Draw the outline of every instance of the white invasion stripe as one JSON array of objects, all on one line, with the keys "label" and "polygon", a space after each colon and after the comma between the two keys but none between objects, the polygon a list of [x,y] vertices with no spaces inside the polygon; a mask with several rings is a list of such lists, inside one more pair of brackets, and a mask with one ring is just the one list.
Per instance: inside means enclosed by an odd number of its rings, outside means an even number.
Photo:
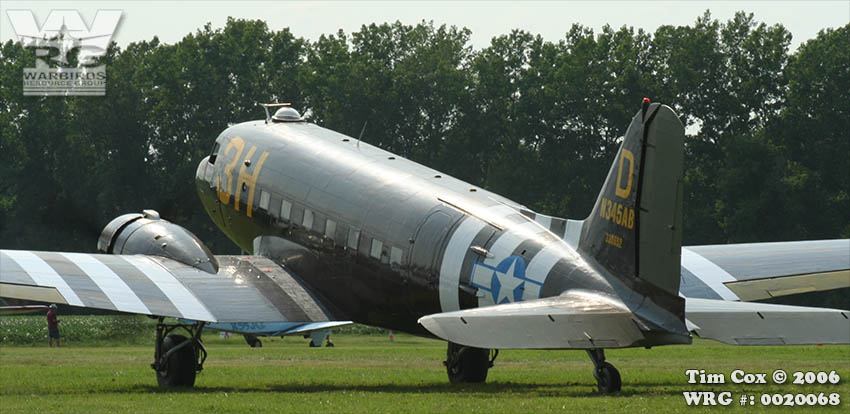
[{"label": "white invasion stripe", "polygon": [[[533,257],[526,270],[526,277],[541,283],[543,283],[551,270],[560,259],[565,258],[562,253],[563,249],[559,249],[552,244],[546,246],[546,247]],[[523,296],[523,300],[535,299],[539,297],[539,288],[536,293],[528,290],[528,284],[526,284],[526,290]]]},{"label": "white invasion stripe", "polygon": [[542,226],[548,230],[551,230],[552,217],[538,214],[537,216],[536,214],[535,221],[536,221]]},{"label": "white invasion stripe", "polygon": [[124,256],[125,260],[133,265],[150,279],[168,298],[183,316],[184,318],[202,321],[213,322],[218,321],[195,296],[167,270],[151,259],[141,256]]},{"label": "white invasion stripe", "polygon": [[490,254],[484,261],[484,263],[492,266],[496,266],[503,260],[509,257],[514,250],[524,241],[534,236],[534,235],[548,231],[542,228],[537,224],[533,222],[525,222],[508,230],[507,230],[493,243],[489,249]]},{"label": "white invasion stripe", "polygon": [[28,251],[12,250],[4,250],[4,253],[17,262],[20,267],[25,270],[30,277],[40,286],[53,287],[57,289],[69,305],[80,306],[84,306],[82,301],[66,282],[49,264],[32,252]]},{"label": "white invasion stripe", "polygon": [[566,223],[565,233],[563,238],[568,245],[574,249],[578,248],[579,241],[584,220],[567,220]]},{"label": "white invasion stripe", "polygon": [[504,228],[506,228],[517,225],[516,224],[506,221],[505,218],[511,215],[521,215],[518,211],[506,205],[500,204],[488,208],[485,213],[488,218],[495,223],[496,223]]},{"label": "white invasion stripe", "polygon": [[439,280],[440,298],[441,308],[443,312],[455,311],[459,309],[459,279],[463,260],[473,240],[481,229],[485,227],[485,223],[473,216],[468,216],[456,230],[453,234],[445,250],[441,266]]},{"label": "white invasion stripe", "polygon": [[740,300],[737,295],[725,286],[724,282],[729,282],[738,280],[714,263],[695,252],[683,247],[681,250],[681,260],[682,266],[707,285],[725,300]]},{"label": "white invasion stripe", "polygon": [[[558,262],[562,259],[568,259],[576,261],[581,260],[580,256],[573,250],[557,241],[547,244],[546,247],[533,257],[526,270],[526,277],[543,284],[551,271]],[[523,295],[523,300],[539,299],[540,291],[540,286],[531,284],[526,284],[526,289]]]},{"label": "white invasion stripe", "polygon": [[[524,241],[532,237],[536,234],[544,232],[549,230],[541,228],[539,224],[534,222],[525,222],[506,231],[490,246],[489,250],[490,254],[483,262],[490,266],[495,267],[503,260],[509,257],[518,246]],[[494,303],[490,295],[479,296],[479,307],[493,305]]]},{"label": "white invasion stripe", "polygon": [[87,274],[92,281],[98,286],[115,306],[118,310],[128,312],[143,314],[152,314],[149,310],[127,284],[107,266],[89,254],[73,253],[60,253]]}]

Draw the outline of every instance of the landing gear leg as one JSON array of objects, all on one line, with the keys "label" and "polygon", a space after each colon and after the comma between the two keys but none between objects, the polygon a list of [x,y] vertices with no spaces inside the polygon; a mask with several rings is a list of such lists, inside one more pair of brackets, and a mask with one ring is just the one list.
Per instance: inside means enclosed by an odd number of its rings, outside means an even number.
[{"label": "landing gear leg", "polygon": [[612,365],[605,361],[604,349],[589,349],[586,350],[594,365],[594,377],[596,377],[598,389],[600,393],[613,393],[621,390],[621,378],[617,369]]},{"label": "landing gear leg", "polygon": [[260,339],[256,336],[251,334],[244,334],[243,336],[245,340],[249,345],[251,347],[262,347],[262,343]]},{"label": "landing gear leg", "polygon": [[[207,357],[207,353],[200,339],[205,322],[200,322],[196,324],[164,324],[164,318],[160,317],[156,327],[155,360],[150,366],[156,371],[158,383],[161,387],[192,387],[195,381],[196,373],[203,369],[203,363]],[[172,333],[179,328],[187,332],[188,337],[180,334]]]},{"label": "landing gear leg", "polygon": [[499,350],[492,350],[492,357],[491,350],[464,346],[450,342],[449,341],[447,351],[447,358],[444,364],[446,367],[448,376],[451,383],[481,383],[485,382],[489,368],[493,366],[494,362],[498,355]]},{"label": "landing gear leg", "polygon": [[328,338],[329,347],[333,347],[333,344],[330,342],[329,337],[331,332],[330,329],[320,329],[312,331],[304,336],[304,338],[308,338],[312,340],[309,343],[309,347],[321,347],[326,338]]}]

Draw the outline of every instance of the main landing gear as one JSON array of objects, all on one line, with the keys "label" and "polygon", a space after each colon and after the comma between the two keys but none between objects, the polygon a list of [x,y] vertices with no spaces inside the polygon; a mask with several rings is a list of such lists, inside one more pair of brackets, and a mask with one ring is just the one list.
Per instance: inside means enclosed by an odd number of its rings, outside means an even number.
[{"label": "main landing gear", "polygon": [[331,341],[330,337],[331,329],[318,329],[320,330],[315,330],[308,333],[303,336],[306,339],[312,339],[309,343],[309,347],[321,347],[322,343],[326,341],[326,347],[334,347],[334,345]]},{"label": "main landing gear", "polygon": [[[205,322],[200,322],[196,324],[166,324],[163,317],[159,317],[156,328],[155,361],[150,366],[156,371],[159,387],[192,387],[195,381],[196,373],[203,369],[203,363],[208,355],[200,339]],[[185,330],[189,337],[180,334],[172,333],[179,329]]]},{"label": "main landing gear", "polygon": [[448,376],[451,383],[481,383],[485,382],[488,370],[494,365],[494,362],[498,355],[498,350],[492,350],[464,346],[450,342],[449,341],[447,351],[447,358],[444,364],[446,367]]},{"label": "main landing gear", "polygon": [[611,364],[605,361],[604,349],[588,349],[586,350],[594,365],[594,377],[596,377],[598,389],[600,393],[612,393],[620,391],[622,382],[618,370]]}]

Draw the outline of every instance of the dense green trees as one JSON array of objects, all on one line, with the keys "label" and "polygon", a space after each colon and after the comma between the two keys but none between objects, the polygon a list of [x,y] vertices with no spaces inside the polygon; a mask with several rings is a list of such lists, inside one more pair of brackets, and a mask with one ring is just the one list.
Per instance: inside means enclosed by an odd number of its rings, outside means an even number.
[{"label": "dense green trees", "polygon": [[262,21],[229,20],[224,28],[205,27],[170,46],[156,40],[133,43],[123,50],[113,46],[102,60],[109,74],[106,97],[23,97],[21,87],[22,68],[34,66],[34,52],[9,41],[0,50],[0,246],[7,248],[94,250],[97,233],[117,214],[155,207],[167,218],[191,228],[217,252],[233,252],[234,247],[215,229],[198,204],[193,185],[194,169],[227,124],[264,116],[256,102],[284,101],[293,103],[314,122],[356,137],[365,126],[364,140],[505,195],[548,214],[581,219],[589,211],[629,120],[645,96],[674,106],[687,126],[686,159],[685,242],[691,244],[850,237],[850,113],[850,26],[826,30],[794,52],[789,52],[790,34],[782,25],[768,26],[741,12],[725,23],[704,14],[691,26],[661,26],[652,34],[630,28],[604,27],[599,34],[579,25],[571,26],[563,39],[553,43],[521,30],[493,38],[488,48],[471,50],[469,30],[423,23],[411,27],[400,23],[362,26],[358,32],[329,34],[310,43],[287,30],[273,31]]}]

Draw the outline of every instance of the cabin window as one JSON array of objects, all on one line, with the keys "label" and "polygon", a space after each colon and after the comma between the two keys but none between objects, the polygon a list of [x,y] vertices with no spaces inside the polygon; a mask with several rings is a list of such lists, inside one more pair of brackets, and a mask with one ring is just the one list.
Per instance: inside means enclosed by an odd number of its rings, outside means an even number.
[{"label": "cabin window", "polygon": [[325,232],[325,236],[328,238],[333,239],[336,231],[336,222],[332,220],[328,219],[326,225]]},{"label": "cabin window", "polygon": [[370,256],[376,259],[380,259],[382,255],[383,245],[381,241],[376,239],[372,239],[370,254]]},{"label": "cabin window", "polygon": [[281,219],[285,220],[289,220],[291,215],[292,206],[291,202],[287,201],[288,200],[283,200],[281,205],[280,214]]},{"label": "cabin window", "polygon": [[290,219],[293,228],[298,228],[299,225],[301,225],[304,218],[304,212],[305,210],[297,205],[292,206],[292,211]]},{"label": "cabin window", "polygon": [[217,160],[217,155],[219,151],[220,146],[219,142],[215,142],[210,154],[208,161],[211,164],[215,164],[216,158]]},{"label": "cabin window", "polygon": [[304,228],[309,230],[312,229],[313,224],[314,220],[314,215],[312,211],[308,209],[304,209],[304,216],[302,222],[302,226],[303,224]]},{"label": "cabin window", "polygon": [[260,209],[268,211],[269,207],[270,199],[270,195],[269,193],[265,191],[261,191],[260,196],[259,207]]},{"label": "cabin window", "polygon": [[392,246],[390,250],[390,264],[394,266],[398,266],[401,265],[402,258],[403,252],[400,248]]},{"label": "cabin window", "polygon": [[360,231],[353,228],[351,228],[348,234],[347,247],[352,250],[356,251],[357,248],[360,235]]}]

